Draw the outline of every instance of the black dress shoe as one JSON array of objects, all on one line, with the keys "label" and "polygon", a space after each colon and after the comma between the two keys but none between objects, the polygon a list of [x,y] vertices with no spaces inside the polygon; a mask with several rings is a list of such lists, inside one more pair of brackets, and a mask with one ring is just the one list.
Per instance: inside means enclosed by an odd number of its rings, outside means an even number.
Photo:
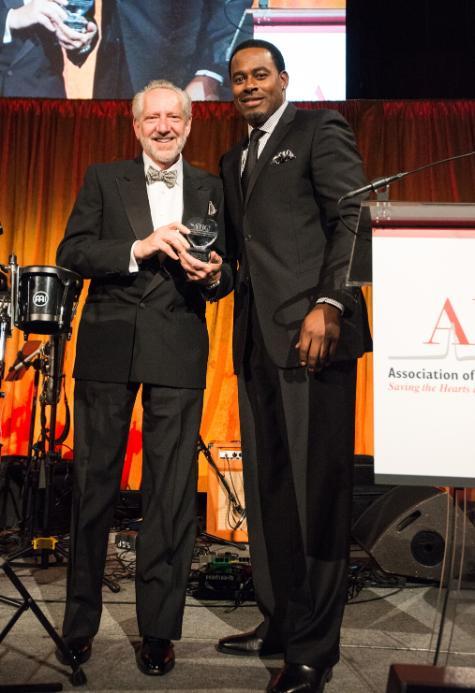
[{"label": "black dress shoe", "polygon": [[271,646],[256,634],[256,630],[252,631],[230,636],[220,639],[217,646],[217,650],[221,653],[244,656],[259,656],[263,657],[270,656],[282,653],[282,649],[275,645]]},{"label": "black dress shoe", "polygon": [[267,690],[270,693],[322,693],[327,682],[331,680],[332,676],[332,668],[315,668],[301,664],[290,663],[286,663],[282,670],[272,679]]},{"label": "black dress shoe", "polygon": [[156,638],[144,637],[141,647],[137,654],[137,664],[139,669],[145,674],[155,676],[166,675],[174,666],[175,662],[175,658],[173,645],[170,640]]},{"label": "black dress shoe", "polygon": [[[93,638],[73,638],[69,639],[65,638],[64,641],[79,665],[81,665],[88,661],[92,652],[92,646]],[[58,647],[55,652],[56,657],[61,664],[69,666],[71,663],[66,658],[61,650]]]}]

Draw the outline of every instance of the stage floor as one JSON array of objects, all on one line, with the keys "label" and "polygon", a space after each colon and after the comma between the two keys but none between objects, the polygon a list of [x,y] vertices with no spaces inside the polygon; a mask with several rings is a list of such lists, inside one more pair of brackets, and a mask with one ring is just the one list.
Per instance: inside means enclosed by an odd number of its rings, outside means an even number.
[{"label": "stage floor", "polygon": [[[95,640],[91,659],[83,668],[88,680],[86,687],[75,689],[68,678],[68,671],[55,660],[53,643],[31,611],[24,613],[0,646],[0,685],[61,682],[64,690],[78,690],[102,693],[124,691],[225,692],[264,691],[271,675],[280,668],[281,660],[226,656],[218,653],[214,647],[220,637],[252,628],[258,621],[258,611],[254,604],[245,603],[235,609],[231,603],[187,598],[182,641],[175,644],[176,668],[164,678],[147,677],[137,670],[134,649],[140,642],[135,616],[133,579],[120,581],[121,589],[117,595],[104,588],[104,607],[100,630]],[[346,608],[342,638],[342,659],[325,691],[329,693],[385,693],[389,667],[391,663],[432,664],[435,639],[431,637],[434,624],[438,625],[437,608],[439,592],[436,587],[427,586],[397,587],[365,587]],[[63,615],[66,571],[64,567],[54,566],[47,569],[16,567],[15,572],[54,626],[60,629]],[[452,636],[451,655],[441,654],[439,665],[475,667],[475,590],[465,590],[459,593],[456,623]],[[0,576],[0,595],[17,598],[17,592],[2,572]],[[0,631],[13,613],[11,607],[0,603]],[[450,620],[446,627],[443,648],[447,647],[452,625]],[[448,612],[452,615],[456,594],[452,592]],[[112,561],[116,554],[115,546],[111,545]]]}]

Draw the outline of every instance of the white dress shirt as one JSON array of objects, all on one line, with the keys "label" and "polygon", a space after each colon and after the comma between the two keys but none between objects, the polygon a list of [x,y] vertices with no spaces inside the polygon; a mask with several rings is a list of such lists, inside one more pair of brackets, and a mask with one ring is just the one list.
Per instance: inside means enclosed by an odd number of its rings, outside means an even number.
[{"label": "white dress shirt", "polygon": [[[176,170],[177,174],[176,184],[170,189],[163,181],[156,181],[147,185],[147,194],[149,202],[153,225],[153,229],[157,229],[174,221],[181,222],[183,214],[183,192],[184,188],[183,181],[183,160],[181,154],[176,163],[166,169],[170,171]],[[132,245],[131,250],[129,266],[129,273],[138,272],[139,268],[137,261],[134,254],[134,248],[139,241],[135,241]],[[159,169],[148,155],[143,152],[144,170],[146,175],[149,166]]]}]

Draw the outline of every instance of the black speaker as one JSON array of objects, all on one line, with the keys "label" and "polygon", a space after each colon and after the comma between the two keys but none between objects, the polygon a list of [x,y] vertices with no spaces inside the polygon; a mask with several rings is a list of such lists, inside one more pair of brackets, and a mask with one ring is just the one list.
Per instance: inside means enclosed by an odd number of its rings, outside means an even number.
[{"label": "black speaker", "polygon": [[[419,487],[401,486],[394,488],[383,495],[370,506],[353,526],[352,533],[354,538],[374,559],[383,571],[393,574],[421,579],[440,580],[446,541],[447,510],[452,501],[447,492],[431,487]],[[471,522],[466,521],[466,557],[464,563],[464,572],[473,571],[475,563],[473,552],[475,545],[475,529]],[[456,543],[458,556],[460,553],[461,535],[464,519],[462,510],[457,505],[455,518],[457,530]]]},{"label": "black speaker", "polygon": [[113,525],[120,528],[131,528],[142,515],[142,495],[140,490],[121,490],[114,511]]}]

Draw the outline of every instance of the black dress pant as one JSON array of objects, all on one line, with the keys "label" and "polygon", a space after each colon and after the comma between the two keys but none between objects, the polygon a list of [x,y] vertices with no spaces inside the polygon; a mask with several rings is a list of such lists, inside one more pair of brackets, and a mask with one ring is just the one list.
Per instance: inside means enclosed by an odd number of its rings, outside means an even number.
[{"label": "black dress pant", "polygon": [[254,306],[251,306],[246,358],[238,380],[245,491],[253,576],[259,606],[265,619],[257,632],[269,646],[282,646],[287,661],[320,667],[334,665],[339,659],[340,630],[346,596],[352,495],[356,361],[335,363],[313,375],[303,368],[279,369],[271,361],[264,346]]},{"label": "black dress pant", "polygon": [[[196,447],[202,411],[202,390],[163,387],[144,384],[142,393],[143,421],[142,523],[137,543],[136,586],[137,613],[140,635],[174,639],[180,638],[186,590],[196,535],[196,492],[197,470]],[[64,636],[70,638],[94,636],[98,630],[102,607],[102,580],[105,564],[109,532],[118,495],[131,417],[139,384],[104,383],[78,380],[75,387],[75,457],[70,559],[68,571],[67,600],[63,629]]]}]

